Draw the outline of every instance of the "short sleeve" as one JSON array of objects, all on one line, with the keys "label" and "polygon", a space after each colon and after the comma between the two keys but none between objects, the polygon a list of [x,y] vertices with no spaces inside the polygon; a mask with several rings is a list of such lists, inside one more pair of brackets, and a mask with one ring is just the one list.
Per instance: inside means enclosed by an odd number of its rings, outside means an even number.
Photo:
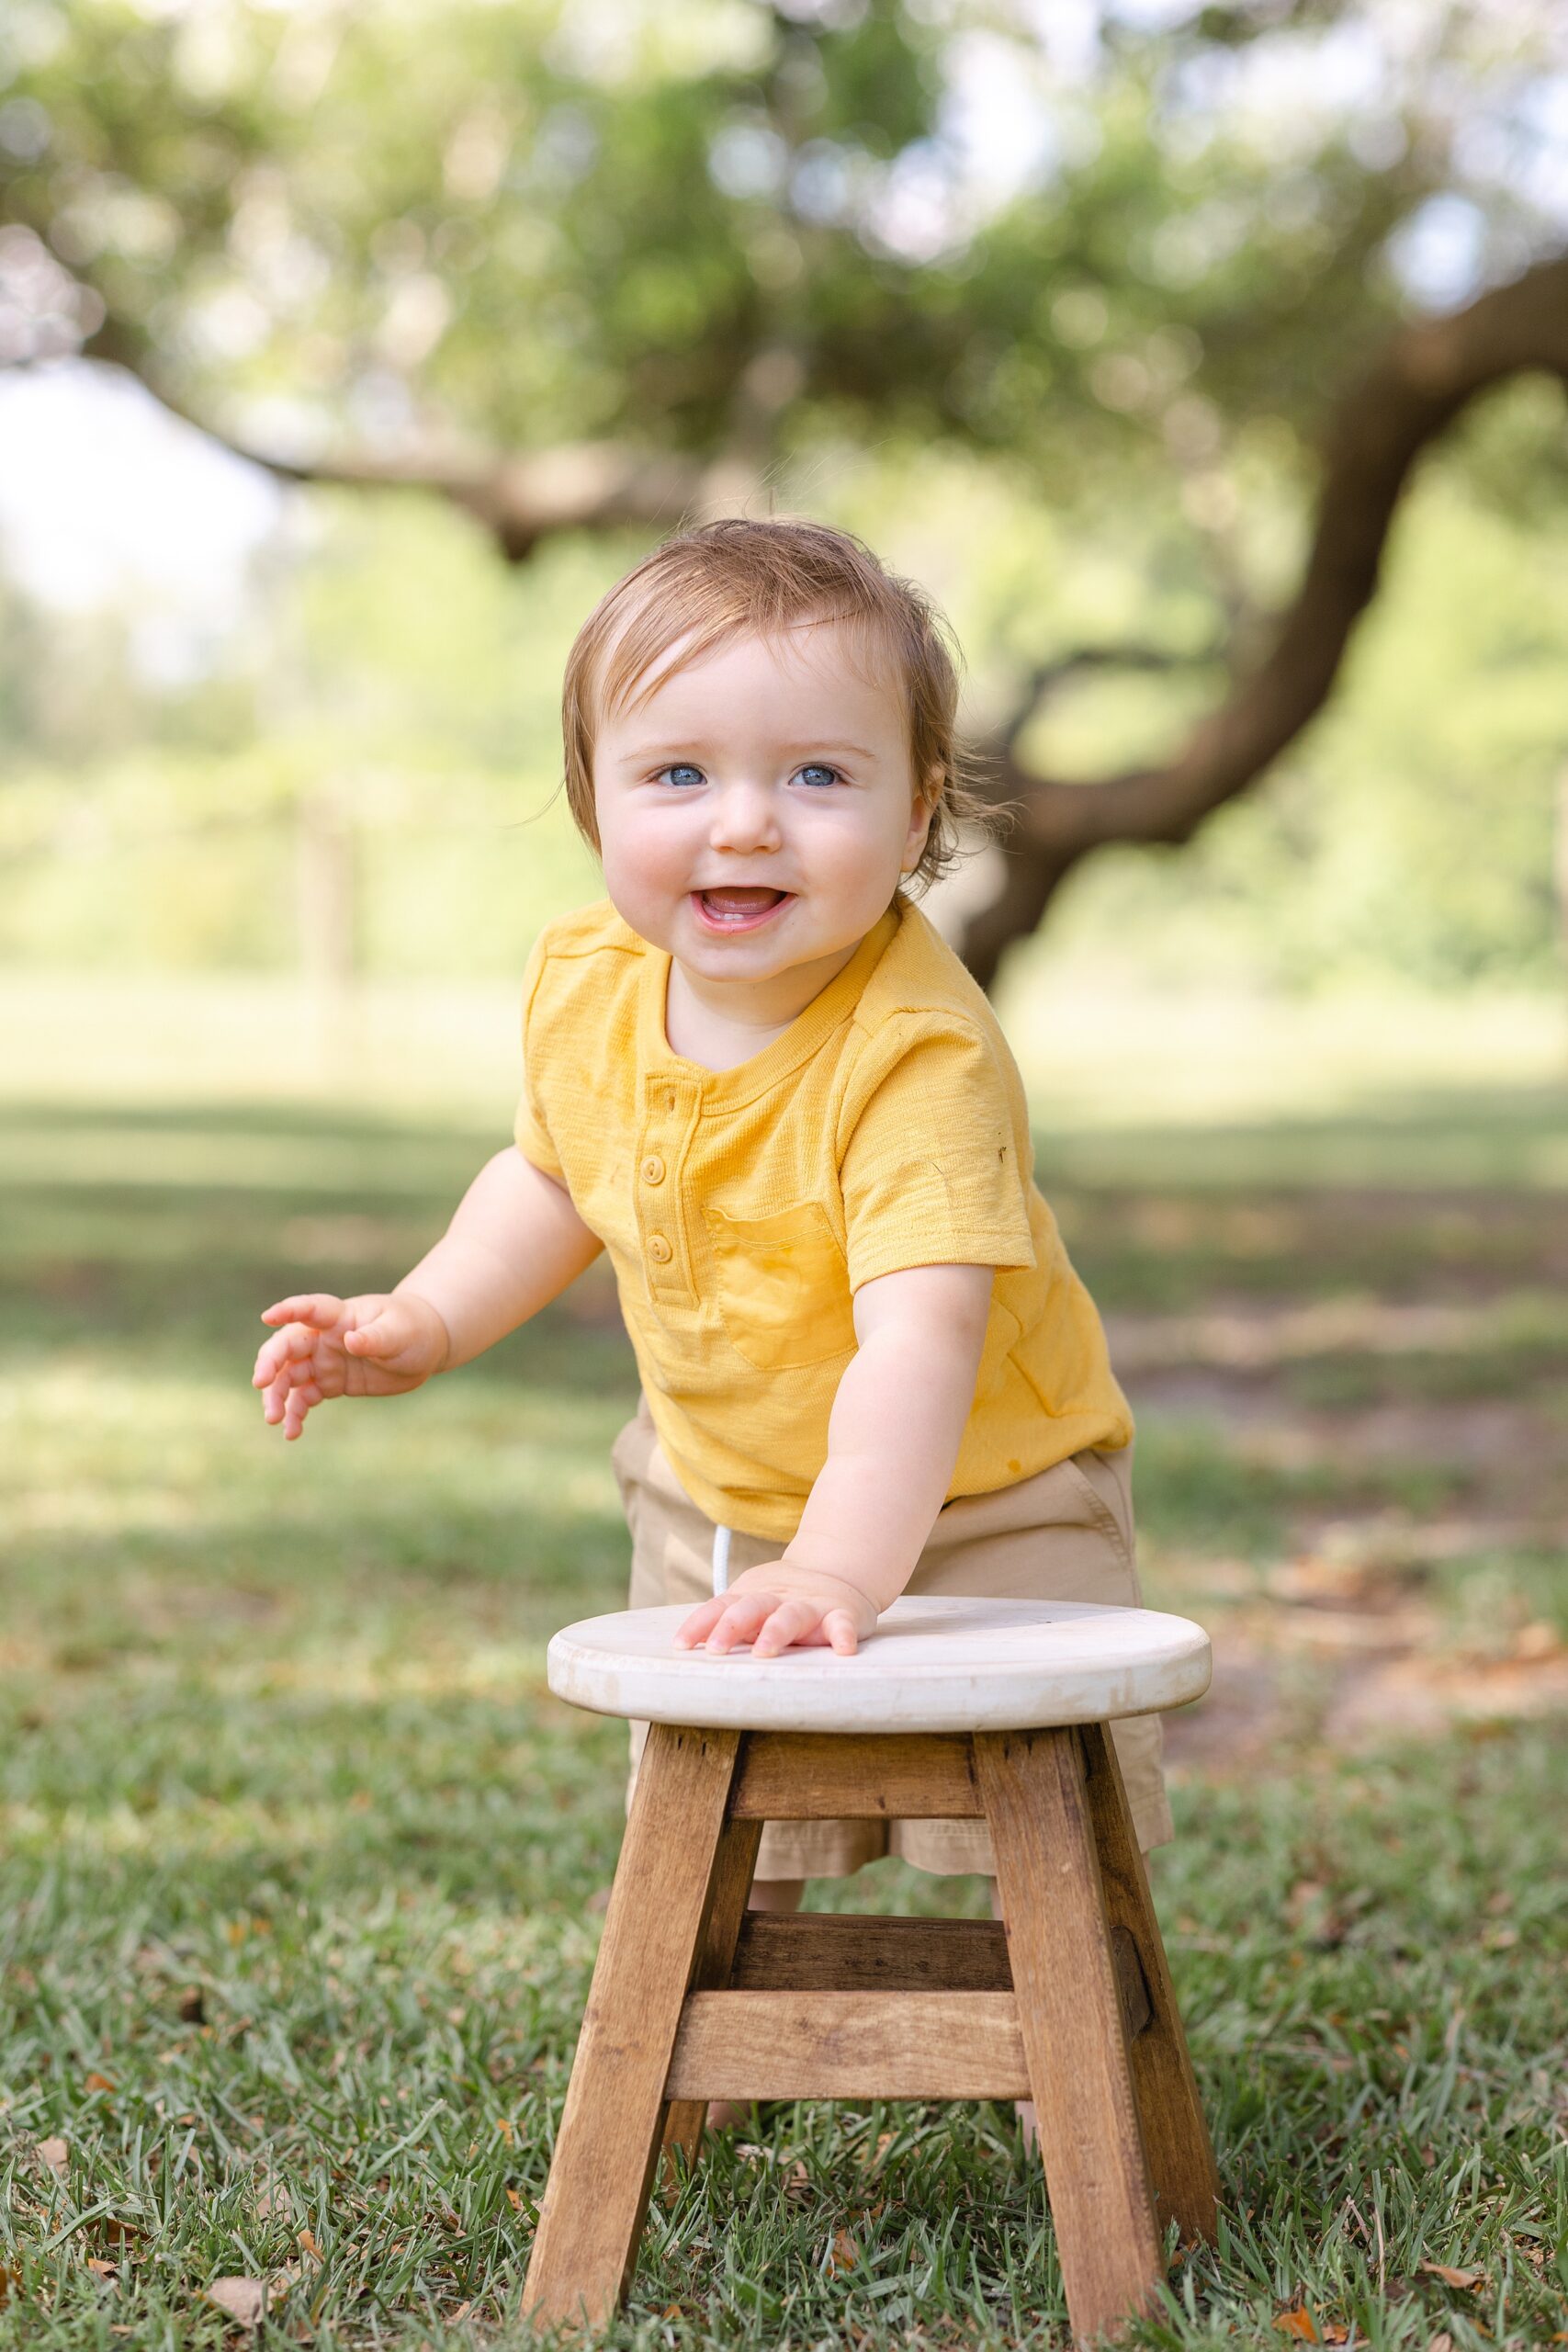
[{"label": "short sleeve", "polygon": [[1028,1211],[1028,1171],[1020,1162],[1021,1139],[1007,1080],[995,1046],[977,1026],[956,1017],[926,1013],[897,1017],[877,1043],[882,1069],[860,1109],[840,1159],[851,1289],[890,1272],[927,1264],[966,1263],[1032,1268],[1036,1261]]},{"label": "short sleeve", "polygon": [[537,1033],[536,1012],[540,986],[547,963],[547,937],[541,934],[530,956],[524,978],[522,1002],[523,1084],[514,1124],[514,1139],[522,1155],[539,1170],[558,1182],[564,1182],[564,1170],[549,1132],[546,1110],[541,1098],[546,1059]]}]

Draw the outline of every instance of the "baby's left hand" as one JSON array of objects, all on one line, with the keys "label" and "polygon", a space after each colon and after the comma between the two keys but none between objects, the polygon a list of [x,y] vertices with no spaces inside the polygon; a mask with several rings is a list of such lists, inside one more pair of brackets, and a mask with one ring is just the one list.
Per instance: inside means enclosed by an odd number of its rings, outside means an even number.
[{"label": "baby's left hand", "polygon": [[871,1599],[843,1578],[782,1560],[746,1570],[735,1577],[726,1591],[699,1605],[681,1625],[675,1636],[677,1646],[690,1648],[705,1645],[710,1653],[724,1653],[749,1642],[753,1657],[773,1657],[790,1646],[829,1646],[839,1655],[854,1655],[860,1640],[874,1629],[878,1613]]}]

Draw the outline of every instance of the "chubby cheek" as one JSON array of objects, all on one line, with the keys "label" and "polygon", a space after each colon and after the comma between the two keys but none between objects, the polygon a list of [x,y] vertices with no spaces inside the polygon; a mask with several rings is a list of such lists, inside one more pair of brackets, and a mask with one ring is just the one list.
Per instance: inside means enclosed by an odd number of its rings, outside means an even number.
[{"label": "chubby cheek", "polygon": [[823,910],[868,930],[885,910],[897,887],[899,850],[884,839],[862,838],[834,844],[832,856],[818,860],[816,876],[817,893]]},{"label": "chubby cheek", "polygon": [[636,924],[634,910],[650,921],[670,912],[674,901],[685,895],[692,861],[669,825],[642,827],[621,822],[602,832],[601,854],[606,887],[618,910]]}]

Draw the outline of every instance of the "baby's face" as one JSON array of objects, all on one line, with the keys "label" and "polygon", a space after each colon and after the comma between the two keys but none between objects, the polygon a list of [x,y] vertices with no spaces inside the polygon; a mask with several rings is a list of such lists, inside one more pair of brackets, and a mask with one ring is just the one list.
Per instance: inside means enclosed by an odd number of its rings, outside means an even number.
[{"label": "baby's face", "polygon": [[918,865],[931,820],[912,780],[907,710],[892,681],[863,675],[842,627],[829,622],[796,628],[782,639],[739,639],[660,683],[638,708],[604,721],[593,752],[595,802],[606,888],[620,915],[644,938],[666,950],[708,988],[730,980],[753,989],[796,967],[843,961],[889,906],[901,876]]}]

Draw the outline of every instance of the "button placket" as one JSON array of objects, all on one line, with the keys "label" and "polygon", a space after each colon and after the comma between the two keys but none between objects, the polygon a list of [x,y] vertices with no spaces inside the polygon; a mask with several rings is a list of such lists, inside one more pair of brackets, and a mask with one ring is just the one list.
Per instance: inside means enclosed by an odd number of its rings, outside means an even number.
[{"label": "button placket", "polygon": [[638,1142],[636,1189],[637,1219],[650,1295],[689,1301],[694,1295],[679,1191],[680,1171],[700,1108],[700,1091],[691,1081],[668,1076],[650,1076],[645,1082],[645,1118]]}]

